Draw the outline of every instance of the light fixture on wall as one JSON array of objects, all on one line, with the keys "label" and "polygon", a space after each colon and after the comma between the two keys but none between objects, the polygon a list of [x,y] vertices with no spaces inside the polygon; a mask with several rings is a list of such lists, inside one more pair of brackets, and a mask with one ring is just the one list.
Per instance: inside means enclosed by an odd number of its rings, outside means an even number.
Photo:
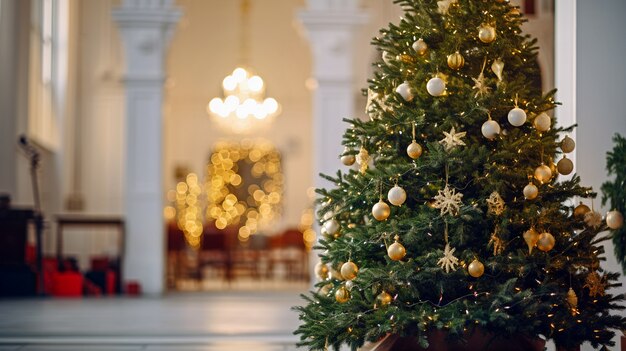
[{"label": "light fixture on wall", "polygon": [[240,60],[245,64],[236,68],[231,75],[226,76],[222,83],[223,97],[214,97],[207,106],[207,112],[219,126],[236,133],[249,133],[269,124],[273,118],[279,114],[281,109],[275,98],[265,97],[265,83],[261,77],[254,74],[252,69],[247,67],[249,44],[249,15],[250,5],[249,0],[241,0],[241,17]]}]

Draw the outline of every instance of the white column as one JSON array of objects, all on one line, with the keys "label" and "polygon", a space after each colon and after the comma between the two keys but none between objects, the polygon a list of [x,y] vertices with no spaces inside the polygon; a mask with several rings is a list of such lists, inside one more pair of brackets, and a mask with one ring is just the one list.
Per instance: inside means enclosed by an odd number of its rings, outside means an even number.
[{"label": "white column", "polygon": [[124,44],[126,67],[125,81],[126,113],[125,207],[126,235],[123,269],[124,280],[137,280],[141,285],[143,292],[150,295],[162,294],[164,286],[164,226],[162,216],[163,189],[162,184],[162,105],[164,74],[164,60],[167,46],[175,25],[181,16],[181,11],[172,4],[172,0],[124,0],[121,6],[113,10],[112,14],[120,29]]},{"label": "white column", "polygon": [[358,91],[353,81],[354,73],[354,41],[358,38],[356,29],[367,21],[368,16],[358,5],[358,0],[308,0],[306,9],[298,13],[298,17],[306,29],[311,46],[313,57],[313,68],[312,77],[316,82],[316,87],[313,93],[313,127],[315,187],[329,187],[328,183],[316,175],[320,173],[334,175],[341,164],[338,160],[338,156],[342,151],[341,141],[343,133],[347,125],[341,122],[343,118],[350,118],[355,117],[355,101]]}]

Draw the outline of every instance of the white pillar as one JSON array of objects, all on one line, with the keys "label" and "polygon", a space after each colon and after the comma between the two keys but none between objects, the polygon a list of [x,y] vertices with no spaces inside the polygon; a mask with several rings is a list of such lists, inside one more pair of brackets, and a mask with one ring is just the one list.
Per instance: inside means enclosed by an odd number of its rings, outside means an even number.
[{"label": "white pillar", "polygon": [[162,107],[165,53],[175,25],[182,14],[180,10],[172,4],[173,0],[124,0],[121,6],[113,10],[112,14],[120,29],[124,44],[126,68],[125,80],[126,114],[125,206],[126,236],[123,269],[124,280],[134,280],[140,282],[143,292],[150,295],[162,294],[164,286],[164,226],[162,216],[163,189],[162,182]]},{"label": "white pillar", "polygon": [[[328,187],[333,185],[318,176],[319,173],[334,175],[341,164],[337,157],[343,150],[341,143],[343,132],[347,126],[341,119],[355,117],[355,98],[358,91],[354,83],[354,67],[355,41],[358,37],[356,29],[368,20],[367,14],[359,8],[357,0],[308,0],[306,9],[298,13],[298,17],[306,29],[313,54],[313,68],[312,77],[316,82],[316,87],[313,92],[313,148],[315,184],[316,188]],[[316,251],[310,254],[311,276],[315,284],[315,275],[313,269],[318,260]]]},{"label": "white pillar", "polygon": [[353,81],[354,73],[354,42],[358,38],[356,29],[367,21],[368,16],[359,6],[357,0],[308,0],[306,9],[298,13],[298,17],[306,29],[311,46],[313,57],[313,68],[312,77],[316,82],[316,88],[313,93],[313,127],[315,187],[326,187],[331,185],[316,175],[320,173],[334,175],[341,164],[338,160],[338,156],[343,150],[341,143],[343,132],[347,126],[341,119],[355,117],[355,97],[358,92]]}]

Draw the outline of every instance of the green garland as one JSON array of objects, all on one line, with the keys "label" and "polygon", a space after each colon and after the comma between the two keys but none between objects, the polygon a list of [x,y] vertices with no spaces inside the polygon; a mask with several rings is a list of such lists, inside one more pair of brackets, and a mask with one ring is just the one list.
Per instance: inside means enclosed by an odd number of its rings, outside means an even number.
[{"label": "green garland", "polygon": [[[603,193],[602,204],[605,205],[608,199],[610,202],[610,209],[619,211],[626,214],[626,138],[618,134],[614,134],[613,141],[615,145],[612,151],[607,152],[607,163],[606,168],[608,172],[609,176],[615,175],[614,181],[608,181],[602,184],[601,189]],[[614,252],[618,261],[622,266],[624,275],[626,272],[626,226],[623,227],[613,232]]]}]

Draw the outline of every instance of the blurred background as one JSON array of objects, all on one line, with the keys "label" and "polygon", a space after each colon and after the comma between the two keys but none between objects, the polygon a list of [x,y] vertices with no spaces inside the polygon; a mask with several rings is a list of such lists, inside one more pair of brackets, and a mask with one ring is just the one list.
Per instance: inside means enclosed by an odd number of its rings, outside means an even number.
[{"label": "blurred background", "polygon": [[[347,168],[339,162],[341,136],[346,125],[341,118],[366,118],[363,91],[380,55],[369,43],[388,22],[397,22],[403,11],[390,1],[374,0],[0,0],[0,230],[3,249],[0,262],[0,314],[6,322],[13,310],[1,310],[24,297],[45,296],[19,305],[37,315],[43,302],[66,297],[126,296],[167,297],[192,305],[210,306],[236,291],[242,299],[228,302],[241,308],[241,300],[267,302],[267,296],[281,296],[272,302],[281,311],[298,302],[297,294],[312,288],[315,253],[311,249],[319,235],[313,213],[314,187],[329,186],[316,175]],[[559,87],[558,100],[564,103],[556,114],[562,126],[577,123],[575,165],[585,184],[598,189],[606,177],[604,162],[614,132],[626,133],[626,72],[623,68],[626,5],[619,0],[590,2],[558,0],[512,0],[528,18],[524,30],[539,40],[543,90]],[[34,336],[23,332],[33,324],[1,324],[0,334]],[[297,317],[289,313],[278,333],[289,335]],[[612,271],[621,270],[610,253],[604,265]],[[101,299],[82,299],[83,303],[98,307]],[[55,334],[41,322],[41,334]],[[119,314],[109,320],[114,329]],[[197,333],[211,334],[201,327]]]}]

